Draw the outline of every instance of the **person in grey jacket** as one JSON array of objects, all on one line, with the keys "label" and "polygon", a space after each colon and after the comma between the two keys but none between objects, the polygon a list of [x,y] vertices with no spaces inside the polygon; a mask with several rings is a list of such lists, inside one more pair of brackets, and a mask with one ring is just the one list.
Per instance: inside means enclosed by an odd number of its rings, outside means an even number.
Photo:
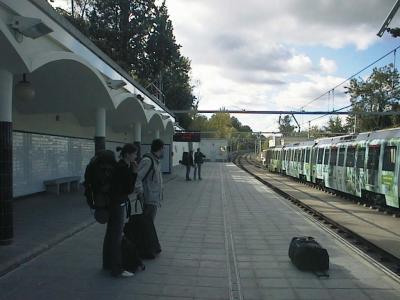
[{"label": "person in grey jacket", "polygon": [[138,167],[137,186],[139,197],[143,202],[143,214],[149,216],[154,220],[155,219],[158,207],[160,207],[163,196],[163,187],[161,167],[161,163],[160,161],[163,157],[163,153],[164,145],[163,141],[159,139],[155,139],[152,143],[151,148],[151,152],[144,155],[140,162]]}]

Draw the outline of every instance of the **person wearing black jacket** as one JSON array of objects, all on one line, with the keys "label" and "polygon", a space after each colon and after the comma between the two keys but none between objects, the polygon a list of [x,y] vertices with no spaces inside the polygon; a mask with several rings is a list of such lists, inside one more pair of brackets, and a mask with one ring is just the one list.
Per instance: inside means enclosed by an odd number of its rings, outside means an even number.
[{"label": "person wearing black jacket", "polygon": [[127,144],[122,147],[117,147],[117,152],[120,152],[120,158],[113,172],[111,183],[111,201],[109,209],[109,218],[103,245],[103,269],[110,271],[113,276],[118,277],[129,277],[134,275],[134,274],[123,269],[122,265],[121,250],[121,244],[123,232],[125,211],[128,211],[129,198],[128,195],[133,193],[137,176],[137,165],[136,161],[137,153],[137,149],[135,145],[131,144]]},{"label": "person wearing black jacket", "polygon": [[193,177],[195,181],[196,179],[196,174],[198,171],[198,176],[199,180],[202,180],[201,173],[201,167],[204,162],[204,158],[206,158],[206,156],[201,152],[199,147],[197,150],[198,151],[194,153],[194,175]]},{"label": "person wearing black jacket", "polygon": [[190,176],[190,170],[193,165],[194,168],[193,155],[193,151],[189,151],[186,161],[184,161],[184,165],[186,166],[186,181],[191,181]]}]

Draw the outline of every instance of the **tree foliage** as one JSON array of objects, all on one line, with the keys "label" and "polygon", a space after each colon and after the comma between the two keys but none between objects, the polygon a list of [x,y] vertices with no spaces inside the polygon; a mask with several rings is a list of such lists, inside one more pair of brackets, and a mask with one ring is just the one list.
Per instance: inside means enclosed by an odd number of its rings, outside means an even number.
[{"label": "tree foliage", "polygon": [[292,122],[292,118],[290,115],[286,115],[282,118],[280,118],[278,122],[279,126],[279,130],[282,134],[284,136],[289,136],[293,134],[296,127],[291,124]]},{"label": "tree foliage", "polygon": [[400,91],[399,86],[399,74],[396,68],[395,70],[392,64],[379,68],[374,68],[372,74],[365,80],[362,78],[356,78],[351,80],[349,85],[346,89],[346,93],[350,95],[350,99],[352,106],[352,113],[347,119],[347,128],[353,128],[356,121],[356,127],[357,131],[367,131],[381,129],[395,126],[399,126],[400,122],[399,118],[387,115],[374,116],[360,115],[361,112],[383,112],[393,110],[399,110]]},{"label": "tree foliage", "polygon": [[[194,95],[191,83],[191,61],[180,53],[180,46],[176,41],[172,24],[165,1],[158,5],[155,0],[75,0],[77,9],[73,16],[68,12],[59,9],[59,12],[69,19],[80,31],[86,35],[103,51],[134,78],[164,101],[168,108],[185,110],[194,107],[198,104]],[[178,115],[178,120],[182,127],[188,127],[191,121],[190,115]],[[156,86],[156,92],[150,89]]]},{"label": "tree foliage", "polygon": [[[195,115],[189,129],[193,131],[198,131],[203,132],[203,137],[220,138],[228,139],[231,147],[235,150],[253,149],[256,136],[248,125],[243,125],[237,118],[232,116],[228,113],[222,111],[212,115],[209,119],[202,115]],[[266,139],[262,137],[264,141]]]},{"label": "tree foliage", "polygon": [[345,125],[343,124],[342,119],[338,116],[334,117],[330,117],[326,126],[324,126],[324,131],[330,133],[335,133],[333,134],[339,133],[337,134],[347,133],[347,129]]}]

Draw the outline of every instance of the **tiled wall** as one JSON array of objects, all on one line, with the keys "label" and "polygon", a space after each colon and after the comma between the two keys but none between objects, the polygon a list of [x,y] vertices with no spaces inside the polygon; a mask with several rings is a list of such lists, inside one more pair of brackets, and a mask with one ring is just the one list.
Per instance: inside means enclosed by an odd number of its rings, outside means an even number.
[{"label": "tiled wall", "polygon": [[[23,132],[13,132],[13,197],[18,197],[44,191],[43,181],[59,177],[74,176],[81,176],[82,182],[86,166],[94,154],[94,140],[69,137],[54,136]],[[125,143],[114,142],[106,142],[106,149],[116,152],[116,146],[123,146]],[[118,152],[115,157],[118,159]]]},{"label": "tiled wall", "polygon": [[43,181],[54,178],[68,176],[81,176],[83,179],[83,174],[87,164],[94,153],[94,144],[93,140],[45,135],[20,132],[13,132],[13,196],[16,197],[39,192],[44,190]]}]

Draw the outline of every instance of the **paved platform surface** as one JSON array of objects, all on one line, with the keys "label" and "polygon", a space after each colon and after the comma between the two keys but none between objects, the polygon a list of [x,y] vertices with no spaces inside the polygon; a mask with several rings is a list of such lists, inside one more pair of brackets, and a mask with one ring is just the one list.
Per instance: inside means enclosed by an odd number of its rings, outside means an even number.
[{"label": "paved platform surface", "polygon": [[[39,254],[68,237],[81,230],[89,226],[95,222],[92,213],[87,205],[81,188],[81,192],[63,193],[58,196],[50,193],[42,193],[20,198],[14,200],[14,240],[12,244],[4,247],[0,247],[0,276],[24,262]],[[168,182],[184,172],[181,166],[174,167],[173,174],[164,174],[164,181]]]},{"label": "paved platform surface", "polygon": [[[308,219],[303,213],[231,163],[209,163],[204,166],[204,181],[185,182],[182,174],[166,185],[164,202],[158,213],[156,223],[163,251],[156,260],[146,262],[147,269],[128,279],[115,279],[101,271],[101,248],[105,227],[97,224],[88,227],[77,234],[63,241],[34,259],[0,278],[0,299],[187,299],[400,299],[400,285],[376,267]],[[318,279],[314,275],[296,270],[291,264],[287,256],[288,247],[291,237],[298,235],[313,235],[329,250],[331,258],[330,279]]]}]

